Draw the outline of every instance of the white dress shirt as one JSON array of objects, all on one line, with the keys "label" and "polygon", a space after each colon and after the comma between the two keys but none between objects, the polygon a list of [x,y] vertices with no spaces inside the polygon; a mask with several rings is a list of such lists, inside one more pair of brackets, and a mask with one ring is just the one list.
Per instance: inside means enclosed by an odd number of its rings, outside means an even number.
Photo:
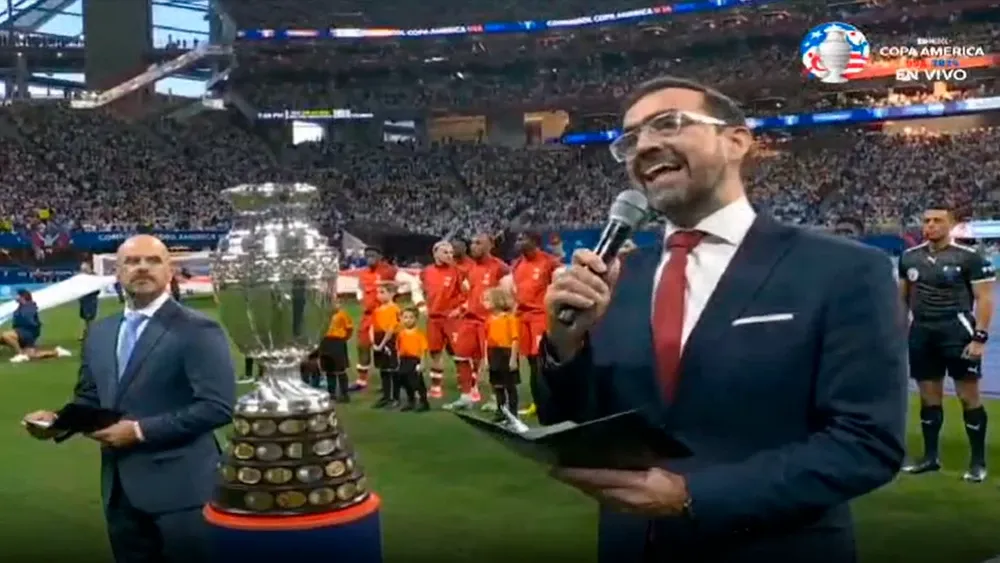
[{"label": "white dress shirt", "polygon": [[[148,305],[140,309],[133,309],[130,305],[126,305],[124,313],[136,312],[142,314],[143,318],[136,330],[136,344],[152,317],[167,301],[171,297],[169,293],[165,291]],[[121,357],[121,347],[124,341],[126,325],[123,316],[123,320],[119,326],[116,347],[116,357]],[[138,441],[142,442],[145,440],[143,432],[138,422],[134,421],[132,423]],[[124,370],[126,366],[119,366],[119,370]]]},{"label": "white dress shirt", "polygon": [[[753,223],[756,215],[746,198],[740,198],[710,215],[697,224],[693,229],[706,233],[705,238],[689,254],[686,269],[686,286],[684,324],[682,334],[682,347],[685,345],[714,291]],[[664,253],[656,272],[653,296],[655,308],[655,291],[671,253],[664,243]],[[668,223],[665,232],[665,240],[680,228]]]},{"label": "white dress shirt", "polygon": [[[166,302],[170,297],[169,292],[165,292],[141,309],[133,309],[130,305],[126,305],[124,312],[125,316],[131,313],[138,313],[142,315],[143,319],[137,328],[136,333],[136,343],[141,336],[149,321]],[[123,316],[123,320],[119,325],[116,349],[116,357],[121,357],[121,347],[124,342],[126,324]],[[119,366],[119,369],[124,370],[126,366]]]}]

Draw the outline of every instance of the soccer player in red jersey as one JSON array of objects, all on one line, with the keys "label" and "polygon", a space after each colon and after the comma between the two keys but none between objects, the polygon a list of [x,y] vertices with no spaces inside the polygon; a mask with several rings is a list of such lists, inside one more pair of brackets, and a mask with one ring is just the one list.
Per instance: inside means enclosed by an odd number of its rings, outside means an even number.
[{"label": "soccer player in red jersey", "polygon": [[431,357],[430,378],[432,384],[427,396],[440,399],[443,395],[442,383],[443,379],[442,352],[449,348],[459,329],[458,322],[463,314],[463,306],[465,302],[464,276],[454,263],[453,247],[449,241],[440,241],[433,246],[434,264],[421,269],[420,282],[423,289],[428,318],[427,325],[428,350]]},{"label": "soccer player in red jersey", "polygon": [[380,249],[368,246],[365,250],[365,258],[367,265],[359,274],[359,298],[362,304],[363,313],[357,335],[357,341],[358,363],[357,368],[358,378],[353,387],[363,389],[367,387],[369,372],[371,368],[371,353],[372,343],[369,336],[372,325],[374,311],[380,304],[377,296],[378,286],[387,282],[395,282],[399,270],[385,260]]},{"label": "soccer player in red jersey", "polygon": [[470,246],[464,239],[456,238],[451,241],[453,249],[455,264],[464,275],[468,276],[469,272],[473,265],[474,260],[470,256]]},{"label": "soccer player in red jersey", "polygon": [[[482,361],[485,348],[485,323],[488,313],[482,297],[487,291],[499,285],[501,279],[509,273],[509,268],[503,261],[491,254],[493,242],[492,237],[486,234],[477,234],[472,241],[466,274],[467,286],[466,299],[463,309],[463,317],[453,343],[453,354],[460,388],[464,393],[457,401],[445,406],[450,409],[467,408],[480,400],[476,379],[476,374]],[[471,388],[468,394],[463,391],[467,381]]]},{"label": "soccer player in red jersey", "polygon": [[[519,322],[519,337],[520,355],[525,358],[532,376],[538,376],[540,367],[539,350],[541,339],[546,327],[544,296],[547,288],[551,283],[555,274],[563,266],[558,258],[540,249],[541,237],[535,233],[519,233],[514,245],[520,256],[512,263],[511,270],[516,302],[516,312]],[[533,413],[533,404],[524,410],[528,414]]]}]

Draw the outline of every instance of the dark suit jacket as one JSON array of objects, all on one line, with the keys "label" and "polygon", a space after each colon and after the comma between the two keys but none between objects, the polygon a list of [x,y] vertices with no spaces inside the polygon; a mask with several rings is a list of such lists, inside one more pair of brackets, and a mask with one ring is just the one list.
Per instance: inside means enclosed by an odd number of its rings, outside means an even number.
[{"label": "dark suit jacket", "polygon": [[[906,392],[906,346],[897,291],[888,257],[875,249],[758,217],[735,255],[686,344],[675,401],[666,406],[655,376],[651,312],[654,277],[662,249],[643,249],[627,257],[609,309],[582,352],[564,365],[547,364],[531,385],[543,425],[566,420],[582,421],[634,408],[646,408],[647,422],[677,435],[695,451],[692,458],[663,464],[687,479],[694,517],[653,520],[602,510],[599,541],[601,563],[637,561],[783,561],[838,562],[854,560],[853,530],[847,502],[890,481],[898,471],[904,455]],[[780,314],[787,320],[733,325],[740,318]]]},{"label": "dark suit jacket", "polygon": [[126,418],[138,421],[144,436],[143,443],[120,450],[102,448],[102,497],[108,503],[116,474],[130,503],[138,509],[152,513],[162,513],[198,507],[209,500],[216,480],[219,449],[213,430],[230,422],[235,400],[235,377],[227,337],[218,323],[169,299],[148,322],[139,339],[120,381],[117,376],[117,343],[121,314],[102,319],[91,325],[83,345],[79,380],[75,392],[75,402],[117,410],[124,413]]}]

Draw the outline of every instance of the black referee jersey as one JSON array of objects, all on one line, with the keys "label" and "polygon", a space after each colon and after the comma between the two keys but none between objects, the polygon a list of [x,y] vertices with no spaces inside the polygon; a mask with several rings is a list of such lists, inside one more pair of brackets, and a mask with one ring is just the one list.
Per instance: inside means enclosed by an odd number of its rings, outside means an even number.
[{"label": "black referee jersey", "polygon": [[935,252],[927,242],[908,250],[900,257],[898,272],[901,280],[906,280],[910,285],[910,307],[913,314],[914,322],[948,320],[972,312],[974,301],[973,284],[994,281],[996,276],[994,267],[990,261],[976,252],[973,248],[953,243]]}]

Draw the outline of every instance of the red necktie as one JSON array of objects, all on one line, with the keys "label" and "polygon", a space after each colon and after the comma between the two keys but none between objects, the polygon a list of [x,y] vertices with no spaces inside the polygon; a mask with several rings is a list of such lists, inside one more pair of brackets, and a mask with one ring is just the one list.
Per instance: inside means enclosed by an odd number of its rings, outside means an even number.
[{"label": "red necktie", "polygon": [[673,399],[678,379],[681,356],[685,309],[686,283],[686,269],[689,253],[704,239],[705,233],[698,231],[676,231],[667,240],[666,246],[670,253],[668,262],[663,269],[656,289],[653,307],[653,336],[658,379],[665,397],[669,401]]}]

